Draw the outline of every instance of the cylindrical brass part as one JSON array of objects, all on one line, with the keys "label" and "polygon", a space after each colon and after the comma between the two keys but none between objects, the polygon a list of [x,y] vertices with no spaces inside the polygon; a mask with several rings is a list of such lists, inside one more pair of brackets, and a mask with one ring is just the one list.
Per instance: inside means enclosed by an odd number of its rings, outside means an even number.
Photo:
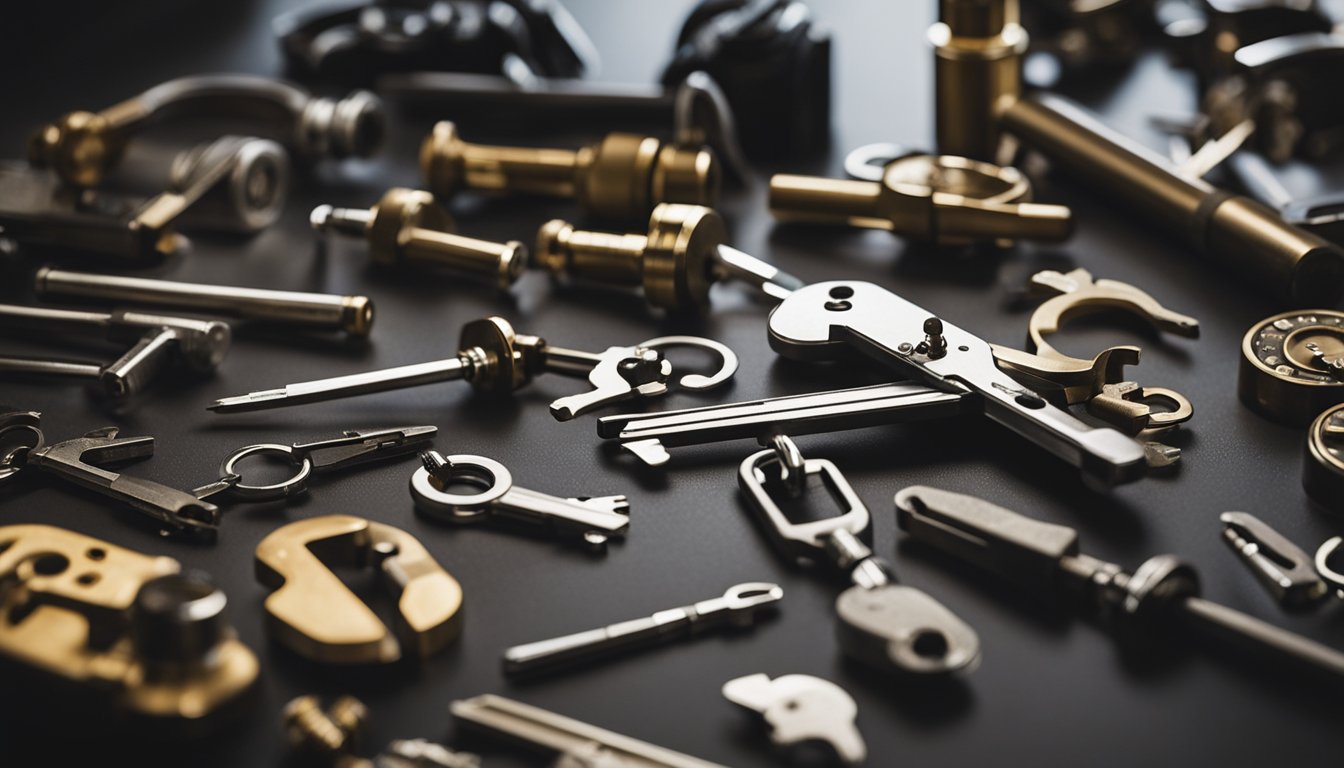
[{"label": "cylindrical brass part", "polygon": [[608,284],[636,286],[641,284],[643,271],[642,260],[648,240],[645,235],[599,232],[578,230],[568,222],[557,219],[545,223],[538,232],[536,251],[539,266],[545,268],[553,277],[586,280]]},{"label": "cylindrical brass part", "polygon": [[611,133],[601,143],[574,151],[490,146],[462,142],[451,122],[439,122],[421,147],[420,164],[429,188],[435,195],[446,197],[463,188],[575,198],[590,214],[611,219],[630,219],[645,216],[659,202],[711,204],[717,197],[720,180],[717,160],[708,148],[688,148],[664,143],[655,138],[631,134]]},{"label": "cylindrical brass part", "polygon": [[539,262],[555,277],[590,281],[621,286],[642,286],[646,298],[652,305],[671,310],[699,309],[707,306],[718,246],[726,240],[726,227],[716,212],[703,206],[664,203],[655,208],[650,220],[648,235],[610,233],[578,230],[568,222],[553,220],[539,229],[537,247]]},{"label": "cylindrical brass part", "polygon": [[998,114],[1020,95],[1022,60],[1028,46],[1028,34],[1018,23],[1017,0],[941,0],[939,22],[930,28],[928,35],[935,52],[936,132],[938,150],[942,153],[989,161],[995,160],[1000,138]]},{"label": "cylindrical brass part", "polygon": [[507,290],[521,275],[527,261],[527,250],[521,242],[513,241],[498,243],[429,229],[415,228],[406,232],[404,249],[406,262],[450,269],[491,281],[501,290]]},{"label": "cylindrical brass part", "polygon": [[455,222],[429,192],[399,188],[388,190],[375,208],[367,226],[367,237],[374,261],[385,264],[402,262],[450,269],[489,280],[501,290],[506,290],[520,277],[528,259],[527,248],[519,241],[499,243],[454,234]]},{"label": "cylindrical brass part", "polygon": [[1287,224],[1274,211],[1247,198],[1230,194],[1201,180],[1182,177],[1161,156],[1110,130],[1070,102],[1041,94],[1019,100],[1002,113],[1003,128],[1056,162],[1060,168],[1094,183],[1182,237],[1189,245],[1278,301],[1292,306],[1331,305],[1344,293],[1344,251],[1320,237]]},{"label": "cylindrical brass part", "polygon": [[882,203],[882,184],[875,182],[784,174],[771,176],[769,187],[769,207],[774,217],[789,221],[802,221],[891,230],[894,226]]},{"label": "cylindrical brass part", "polygon": [[1341,425],[1341,413],[1344,409],[1344,403],[1321,412],[1309,427],[1306,442],[1302,479],[1303,487],[1311,498],[1326,508],[1336,512],[1344,511],[1344,460],[1338,450],[1339,446],[1338,439],[1328,434],[1327,429]]}]

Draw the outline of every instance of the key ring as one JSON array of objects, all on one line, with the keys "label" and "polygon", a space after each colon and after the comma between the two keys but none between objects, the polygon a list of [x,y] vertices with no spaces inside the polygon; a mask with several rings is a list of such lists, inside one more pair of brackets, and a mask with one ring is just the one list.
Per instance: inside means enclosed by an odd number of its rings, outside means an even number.
[{"label": "key ring", "polygon": [[[305,453],[301,453],[291,446],[279,444],[258,444],[240,448],[223,462],[220,469],[221,481],[206,487],[211,489],[210,494],[227,492],[243,500],[259,501],[285,498],[303,493],[306,489],[306,481],[314,469],[312,459]],[[299,467],[294,475],[282,482],[266,485],[251,485],[243,483],[241,474],[237,470],[237,466],[242,460],[255,455],[277,455],[283,457],[290,465]]]},{"label": "key ring", "polygon": [[40,415],[36,412],[27,412],[17,411],[5,413],[0,410],[0,486],[4,485],[22,470],[24,460],[28,454],[41,448],[44,443],[44,435],[40,428]]},{"label": "key ring", "polygon": [[[441,457],[441,464],[438,455],[421,454],[425,465],[415,471],[410,480],[411,493],[419,507],[425,511],[453,522],[468,523],[487,515],[489,505],[503,497],[513,486],[511,473],[501,462],[482,456],[458,454]],[[444,490],[451,482],[459,482],[482,488],[477,494],[455,494]]]}]

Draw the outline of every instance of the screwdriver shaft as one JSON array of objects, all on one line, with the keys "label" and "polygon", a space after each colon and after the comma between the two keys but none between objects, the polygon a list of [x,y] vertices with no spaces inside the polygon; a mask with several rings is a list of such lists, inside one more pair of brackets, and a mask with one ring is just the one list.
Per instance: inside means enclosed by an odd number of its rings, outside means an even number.
[{"label": "screwdriver shaft", "polygon": [[459,356],[440,360],[326,379],[290,384],[280,389],[258,391],[235,397],[223,398],[208,406],[209,410],[221,413],[248,412],[318,402],[466,378],[472,371],[470,363]]},{"label": "screwdriver shaft", "polygon": [[1344,682],[1344,654],[1324,645],[1220,604],[1196,597],[1188,597],[1179,604],[1181,610],[1177,614],[1185,625],[1196,631],[1204,632],[1214,637],[1255,650],[1271,652],[1282,660],[1309,672],[1329,674],[1337,682]]}]

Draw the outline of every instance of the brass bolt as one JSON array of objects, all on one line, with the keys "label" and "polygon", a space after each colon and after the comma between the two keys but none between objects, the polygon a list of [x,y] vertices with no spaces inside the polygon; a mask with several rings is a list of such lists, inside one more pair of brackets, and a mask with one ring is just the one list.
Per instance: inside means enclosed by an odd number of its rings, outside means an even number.
[{"label": "brass bolt", "polygon": [[518,194],[522,193],[575,199],[587,212],[598,217],[628,220],[644,217],[658,203],[673,202],[711,206],[717,198],[720,178],[718,162],[710,148],[689,148],[634,134],[610,133],[599,143],[576,150],[523,148],[471,144],[461,140],[453,122],[438,122],[421,147],[420,165],[430,191],[444,199],[465,188]]},{"label": "brass bolt", "polygon": [[387,191],[378,203],[368,210],[336,208],[325,205],[314,209],[310,222],[318,231],[333,231],[367,238],[374,263],[389,265],[403,262],[445,268],[491,281],[501,290],[507,290],[523,272],[528,258],[526,247],[519,241],[510,241],[503,244],[454,234],[455,222],[429,192],[394,187]]},{"label": "brass bolt", "polygon": [[583,231],[562,220],[553,220],[543,225],[538,234],[537,262],[555,277],[626,286],[642,286],[646,298],[651,305],[671,310],[699,309],[708,305],[710,284],[716,279],[717,248],[727,239],[725,225],[717,213],[703,206],[665,203],[656,207],[650,217],[648,235]]},{"label": "brass bolt", "polygon": [[340,697],[324,712],[317,696],[305,695],[292,700],[283,708],[282,719],[290,746],[315,757],[333,761],[353,754],[363,740],[368,714],[367,709],[363,703],[351,696]]}]

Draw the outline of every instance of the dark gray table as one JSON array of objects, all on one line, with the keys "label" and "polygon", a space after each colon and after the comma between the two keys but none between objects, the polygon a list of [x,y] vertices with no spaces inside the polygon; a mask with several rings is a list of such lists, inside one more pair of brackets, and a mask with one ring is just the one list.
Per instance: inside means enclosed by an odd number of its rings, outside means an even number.
[{"label": "dark gray table", "polygon": [[[744,442],[683,451],[665,474],[641,471],[597,442],[591,416],[564,425],[551,420],[545,403],[578,385],[561,377],[545,377],[506,403],[488,403],[451,384],[267,413],[221,417],[203,410],[210,399],[294,381],[436,358],[453,353],[460,324],[496,312],[560,345],[597,349],[671,332],[701,332],[736,348],[744,365],[730,391],[707,397],[675,395],[648,407],[673,408],[880,381],[876,371],[812,369],[779,361],[765,343],[765,308],[735,289],[716,288],[714,311],[700,327],[665,321],[635,300],[552,288],[541,275],[526,277],[511,303],[466,285],[374,271],[357,242],[318,255],[306,218],[316,203],[368,206],[390,185],[417,185],[416,150],[429,122],[398,120],[378,161],[327,170],[295,189],[280,225],[247,242],[196,241],[192,252],[146,273],[176,279],[372,295],[380,310],[372,343],[360,346],[242,333],[217,377],[165,388],[122,408],[99,405],[76,385],[0,382],[0,400],[41,410],[49,439],[60,440],[106,424],[157,437],[157,454],[128,471],[184,488],[212,480],[220,459],[243,444],[334,436],[344,429],[433,423],[441,451],[482,453],[505,462],[521,485],[562,494],[628,493],[633,502],[632,537],[599,560],[559,545],[486,528],[447,529],[415,516],[407,489],[411,460],[323,480],[296,504],[229,506],[218,545],[201,547],[167,541],[96,497],[38,481],[4,491],[0,522],[62,525],[141,551],[166,554],[213,574],[230,596],[233,622],[264,664],[259,691],[246,722],[215,739],[174,747],[161,744],[114,745],[129,756],[236,766],[275,762],[282,750],[278,710],[294,694],[354,692],[372,708],[372,745],[397,737],[453,738],[446,705],[454,699],[495,691],[720,763],[774,766],[763,727],[720,697],[724,680],[752,672],[813,674],[837,681],[855,696],[874,765],[1056,764],[1079,765],[1324,763],[1338,742],[1339,703],[1270,679],[1251,657],[1191,655],[1167,664],[1129,664],[1107,633],[916,548],[898,546],[891,497],[915,482],[978,494],[1026,514],[1080,528],[1085,551],[1131,566],[1160,551],[1181,554],[1200,568],[1209,597],[1338,645],[1344,614],[1336,605],[1305,616],[1284,615],[1219,539],[1218,512],[1253,511],[1305,546],[1339,531],[1341,521],[1309,503],[1299,484],[1303,431],[1270,424],[1237,403],[1235,381],[1241,335],[1275,307],[1084,188],[1060,182],[1042,185],[1037,198],[1073,205],[1079,234],[1061,247],[1022,247],[997,259],[921,252],[884,233],[777,230],[766,211],[764,179],[777,170],[838,174],[845,150],[885,139],[928,147],[932,139],[932,58],[923,40],[935,3],[817,1],[813,5],[835,30],[835,149],[819,162],[761,169],[757,186],[723,201],[736,244],[812,281],[845,276],[880,283],[998,343],[1021,344],[1029,311],[1012,298],[1036,268],[1082,265],[1099,277],[1128,281],[1202,322],[1201,340],[1158,339],[1133,322],[1085,323],[1060,335],[1063,350],[1086,356],[1108,344],[1138,343],[1146,350],[1138,380],[1181,390],[1196,404],[1196,418],[1182,434],[1183,468],[1100,496],[1086,491],[1070,468],[986,422],[933,423],[801,438],[805,454],[835,460],[874,512],[876,552],[894,559],[901,579],[934,595],[976,627],[984,642],[984,665],[958,689],[922,690],[843,663],[833,640],[832,604],[840,583],[784,567],[737,496],[735,466],[754,446]],[[251,555],[259,539],[284,522],[331,512],[360,515],[402,527],[420,538],[466,589],[465,631],[447,652],[423,665],[358,674],[312,666],[266,640]],[[31,127],[74,108],[99,108],[170,77],[213,71],[280,72],[280,58],[267,23],[288,2],[162,4],[134,13],[98,3],[42,8],[8,26],[1,145],[17,156]],[[505,682],[497,663],[501,648],[702,599],[746,580],[777,580],[787,593],[779,619],[748,634],[711,636],[526,685]],[[688,3],[574,1],[570,5],[604,54],[604,77],[636,81],[654,78]],[[1191,108],[1191,80],[1152,54],[1115,82],[1075,95],[1132,135],[1161,147],[1146,116]],[[577,213],[565,203],[464,200],[454,206],[464,230],[479,237],[529,240],[542,220]],[[40,750],[54,765],[88,738],[83,721],[65,723],[61,739],[32,740],[2,719],[0,744]],[[36,260],[7,256],[0,298],[23,302]],[[516,754],[476,740],[493,765],[521,764]],[[1289,180],[1301,192],[1321,182],[1300,168]],[[458,118],[468,139],[507,139],[471,131],[472,115]],[[6,351],[37,350],[29,340],[5,338]],[[556,126],[557,146],[585,139]],[[32,710],[25,691],[5,704]]]}]

